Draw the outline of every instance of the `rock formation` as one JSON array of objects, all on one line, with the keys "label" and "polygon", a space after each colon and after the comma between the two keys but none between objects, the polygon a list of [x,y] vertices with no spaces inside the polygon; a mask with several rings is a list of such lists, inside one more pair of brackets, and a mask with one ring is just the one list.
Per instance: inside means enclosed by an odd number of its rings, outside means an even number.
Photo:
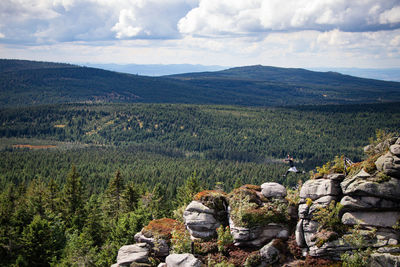
[{"label": "rock formation", "polygon": [[[234,190],[229,194],[219,191],[209,190],[198,193],[186,208],[183,214],[184,225],[171,219],[154,220],[135,235],[136,244],[121,247],[118,253],[117,262],[114,266],[137,266],[150,264],[149,257],[156,257],[159,261],[166,261],[158,266],[200,266],[207,263],[207,257],[204,253],[216,254],[219,250],[221,259],[225,257],[224,249],[234,252],[252,251],[245,260],[255,266],[279,265],[284,262],[290,248],[300,255],[311,257],[316,260],[323,258],[339,260],[344,253],[370,248],[370,266],[400,266],[400,176],[400,138],[391,138],[382,142],[364,148],[368,155],[366,160],[347,167],[343,165],[343,159],[337,158],[329,168],[323,168],[311,179],[305,182],[299,193],[299,202],[294,205],[289,197],[285,187],[279,184],[270,182],[260,185],[245,185]],[[183,233],[187,229],[192,240],[192,251],[196,255],[188,254],[171,254],[171,231],[179,228]],[[233,247],[223,247],[220,242],[217,249],[216,229],[221,226],[229,227],[233,240]],[[290,236],[295,233],[295,241]],[[195,244],[204,244],[197,248]]]}]

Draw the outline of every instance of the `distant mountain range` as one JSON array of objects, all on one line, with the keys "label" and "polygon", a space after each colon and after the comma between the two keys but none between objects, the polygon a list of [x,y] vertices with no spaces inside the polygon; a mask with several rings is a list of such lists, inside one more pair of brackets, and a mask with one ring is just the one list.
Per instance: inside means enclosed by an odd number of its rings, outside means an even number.
[{"label": "distant mountain range", "polygon": [[124,64],[98,64],[84,63],[79,65],[88,67],[99,68],[118,72],[127,73],[148,76],[160,76],[193,72],[217,71],[226,69],[229,67],[219,66],[211,66],[187,64]]},{"label": "distant mountain range", "polygon": [[400,83],[360,78],[333,72],[318,72],[302,69],[256,66],[238,67],[220,71],[189,73],[157,77],[152,77],[136,75],[68,64],[4,59],[0,61],[0,107],[77,102],[125,102],[219,104],[254,106],[268,106],[318,104],[335,104],[389,102],[400,101]]}]

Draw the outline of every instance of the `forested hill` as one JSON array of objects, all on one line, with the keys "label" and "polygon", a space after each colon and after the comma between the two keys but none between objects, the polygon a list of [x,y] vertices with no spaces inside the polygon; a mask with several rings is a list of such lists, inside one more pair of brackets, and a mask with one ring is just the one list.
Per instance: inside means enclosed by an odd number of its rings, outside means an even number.
[{"label": "forested hill", "polygon": [[339,103],[363,103],[392,101],[400,98],[400,83],[354,77],[354,76],[345,75],[335,72],[318,72],[295,68],[284,68],[256,65],[257,66],[238,67],[216,72],[191,73],[167,76],[187,83],[204,88],[215,86],[219,88],[220,92],[235,92],[242,97],[236,100],[245,104],[249,100],[251,96],[256,95],[261,96],[257,104],[263,105],[261,102],[277,105],[288,105]]},{"label": "forested hill", "polygon": [[22,60],[4,60],[0,61],[0,106],[20,106],[46,104],[79,102],[174,103],[203,104],[239,105],[248,106],[269,106],[315,104],[373,103],[379,102],[400,101],[400,83],[358,78],[331,72],[315,72],[302,69],[292,69],[258,66],[241,67],[215,72],[195,73],[158,77],[151,77],[120,73],[98,69],[58,63],[38,62]]}]

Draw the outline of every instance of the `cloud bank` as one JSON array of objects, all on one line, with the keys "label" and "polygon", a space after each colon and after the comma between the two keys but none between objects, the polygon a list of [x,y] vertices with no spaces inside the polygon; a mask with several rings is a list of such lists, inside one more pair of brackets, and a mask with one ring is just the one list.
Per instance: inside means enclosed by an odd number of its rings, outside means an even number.
[{"label": "cloud bank", "polygon": [[40,50],[47,46],[60,47],[70,47],[72,42],[80,47],[103,47],[104,51],[113,46],[125,50],[128,43],[134,51],[137,59],[146,48],[152,48],[161,53],[173,54],[179,50],[188,56],[199,59],[199,55],[213,55],[218,52],[221,61],[231,53],[235,54],[237,58],[243,57],[243,62],[254,62],[249,59],[264,55],[264,60],[292,55],[300,57],[329,52],[330,56],[374,56],[379,55],[387,60],[400,58],[400,0],[217,0],[43,0],[1,0],[0,5],[0,48],[15,52],[18,47]]}]

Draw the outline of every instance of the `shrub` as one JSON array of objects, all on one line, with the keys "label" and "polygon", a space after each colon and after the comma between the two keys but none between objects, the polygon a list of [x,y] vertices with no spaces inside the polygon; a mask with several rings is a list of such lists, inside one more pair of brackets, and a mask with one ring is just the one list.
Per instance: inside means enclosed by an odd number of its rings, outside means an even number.
[{"label": "shrub", "polygon": [[260,265],[262,261],[261,254],[260,256],[259,251],[254,251],[256,252],[251,253],[247,258],[244,264],[245,267],[255,267]]},{"label": "shrub", "polygon": [[229,226],[226,226],[225,231],[224,228],[221,224],[221,226],[217,228],[218,240],[217,239],[218,251],[221,252],[225,252],[226,250],[226,246],[227,246],[233,243],[234,240],[230,232],[230,230]]},{"label": "shrub", "polygon": [[192,241],[189,233],[186,229],[184,230],[177,230],[177,229],[172,231],[171,236],[170,243],[171,241],[171,248],[173,252],[178,254],[185,253],[191,253],[191,247]]},{"label": "shrub", "polygon": [[212,267],[234,267],[236,266],[232,263],[228,262],[229,261],[225,258],[217,260],[214,259],[210,257],[208,257],[207,264],[207,266]]},{"label": "shrub", "polygon": [[317,209],[313,216],[313,220],[316,220],[319,224],[319,228],[318,230],[324,229],[339,233],[344,233],[346,229],[346,227],[342,224],[340,216],[340,212],[343,206],[338,202],[337,204],[335,201],[331,201],[329,205],[330,206],[324,207],[322,206]]},{"label": "shrub", "polygon": [[287,242],[287,244],[290,254],[293,255],[294,259],[298,259],[303,258],[302,254],[302,250],[298,245],[296,241],[295,236],[293,233],[289,238]]},{"label": "shrub", "polygon": [[142,233],[147,237],[151,237],[163,239],[168,240],[171,238],[172,231],[176,229],[182,229],[185,227],[182,223],[170,218],[161,218],[163,219],[158,219],[150,221],[148,225],[143,228]]},{"label": "shrub", "polygon": [[[361,233],[360,229],[360,225],[356,225],[351,231],[352,233],[343,237],[344,241],[351,246],[357,248],[349,252],[347,252],[341,255],[341,259],[343,262],[342,266],[347,267],[358,267],[367,266],[369,261],[370,256],[372,252],[371,248],[364,249],[367,247],[367,243],[364,238],[364,237]],[[374,236],[376,231],[371,231],[370,235]]]},{"label": "shrub", "polygon": [[312,266],[325,267],[342,267],[341,262],[331,260],[320,258],[316,258],[309,256],[307,256],[305,260],[301,262],[300,262],[295,266],[300,267],[308,267]]},{"label": "shrub", "polygon": [[289,203],[289,204],[293,206],[297,206],[299,204],[300,200],[300,194],[301,184],[301,180],[300,180],[297,187],[292,189],[287,188],[287,194],[286,199]]},{"label": "shrub", "polygon": [[282,202],[278,200],[274,200],[263,204],[264,205],[258,205],[255,203],[250,202],[250,197],[247,195],[239,200],[230,200],[231,208],[231,217],[235,224],[235,225],[249,228],[261,225],[272,223],[285,223],[290,220],[289,214],[288,213],[287,204]]},{"label": "shrub", "polygon": [[200,202],[204,205],[210,208],[210,209],[219,210],[226,210],[227,206],[227,194],[222,191],[216,190],[206,190],[196,194],[193,199]]}]

